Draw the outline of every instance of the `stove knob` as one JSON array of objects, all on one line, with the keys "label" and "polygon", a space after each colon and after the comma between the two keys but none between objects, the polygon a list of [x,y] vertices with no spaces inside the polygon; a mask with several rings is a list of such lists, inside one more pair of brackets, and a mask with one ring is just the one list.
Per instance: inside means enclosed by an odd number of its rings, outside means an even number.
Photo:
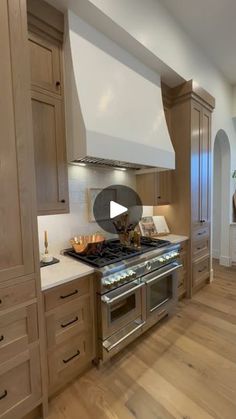
[{"label": "stove knob", "polygon": [[171,255],[166,255],[165,258],[165,260],[169,260],[171,257]]},{"label": "stove knob", "polygon": [[152,266],[150,262],[146,262],[145,264],[145,268],[149,271],[150,271]]},{"label": "stove knob", "polygon": [[165,261],[166,260],[162,257],[160,257],[159,260],[160,263],[164,263]]}]

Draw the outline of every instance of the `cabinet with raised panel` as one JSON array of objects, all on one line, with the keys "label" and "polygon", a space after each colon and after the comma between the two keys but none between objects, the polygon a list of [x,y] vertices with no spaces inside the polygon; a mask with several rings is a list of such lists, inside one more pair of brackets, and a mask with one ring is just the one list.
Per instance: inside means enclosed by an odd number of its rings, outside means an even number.
[{"label": "cabinet with raised panel", "polygon": [[171,203],[172,179],[172,173],[171,169],[166,171],[148,173],[140,174],[136,175],[137,194],[138,193],[143,205],[168,205]]}]

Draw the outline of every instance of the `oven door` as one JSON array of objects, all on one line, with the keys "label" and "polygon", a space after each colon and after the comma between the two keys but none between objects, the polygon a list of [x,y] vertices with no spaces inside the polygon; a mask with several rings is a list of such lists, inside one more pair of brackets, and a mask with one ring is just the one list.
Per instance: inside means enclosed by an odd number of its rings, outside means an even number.
[{"label": "oven door", "polygon": [[153,314],[157,310],[165,305],[175,305],[177,301],[178,270],[182,265],[178,262],[174,262],[170,264],[147,275],[142,279],[146,282],[147,292],[147,318]]},{"label": "oven door", "polygon": [[100,339],[105,340],[113,334],[121,329],[131,322],[141,317],[142,319],[142,306],[144,298],[143,297],[144,284],[137,280],[136,280],[124,285],[100,297],[101,309],[101,334]]}]

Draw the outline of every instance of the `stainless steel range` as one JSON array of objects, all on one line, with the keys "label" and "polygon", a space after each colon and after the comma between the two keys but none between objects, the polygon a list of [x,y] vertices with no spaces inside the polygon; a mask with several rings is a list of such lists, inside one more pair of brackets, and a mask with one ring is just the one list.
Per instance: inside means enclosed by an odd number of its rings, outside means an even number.
[{"label": "stainless steel range", "polygon": [[106,360],[116,353],[150,327],[164,317],[173,313],[177,302],[177,277],[178,269],[181,265],[178,259],[180,246],[171,244],[163,240],[152,240],[142,237],[140,249],[123,247],[118,240],[110,240],[106,242],[104,248],[100,254],[83,256],[77,255],[72,251],[67,252],[72,256],[96,267],[97,279],[96,285],[98,324],[98,359]]}]

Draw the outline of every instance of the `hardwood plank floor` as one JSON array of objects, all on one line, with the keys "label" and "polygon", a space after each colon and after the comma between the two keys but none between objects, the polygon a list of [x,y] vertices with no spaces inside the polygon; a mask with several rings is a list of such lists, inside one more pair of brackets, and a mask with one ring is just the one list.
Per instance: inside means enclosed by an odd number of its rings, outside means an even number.
[{"label": "hardwood plank floor", "polygon": [[75,381],[51,401],[49,419],[174,419],[236,419],[236,268],[224,268],[214,263],[215,280],[194,296],[192,300],[183,301],[179,303],[177,314],[171,319],[160,326],[153,328],[118,355],[108,364],[103,366],[100,370],[93,368],[80,378]]}]

